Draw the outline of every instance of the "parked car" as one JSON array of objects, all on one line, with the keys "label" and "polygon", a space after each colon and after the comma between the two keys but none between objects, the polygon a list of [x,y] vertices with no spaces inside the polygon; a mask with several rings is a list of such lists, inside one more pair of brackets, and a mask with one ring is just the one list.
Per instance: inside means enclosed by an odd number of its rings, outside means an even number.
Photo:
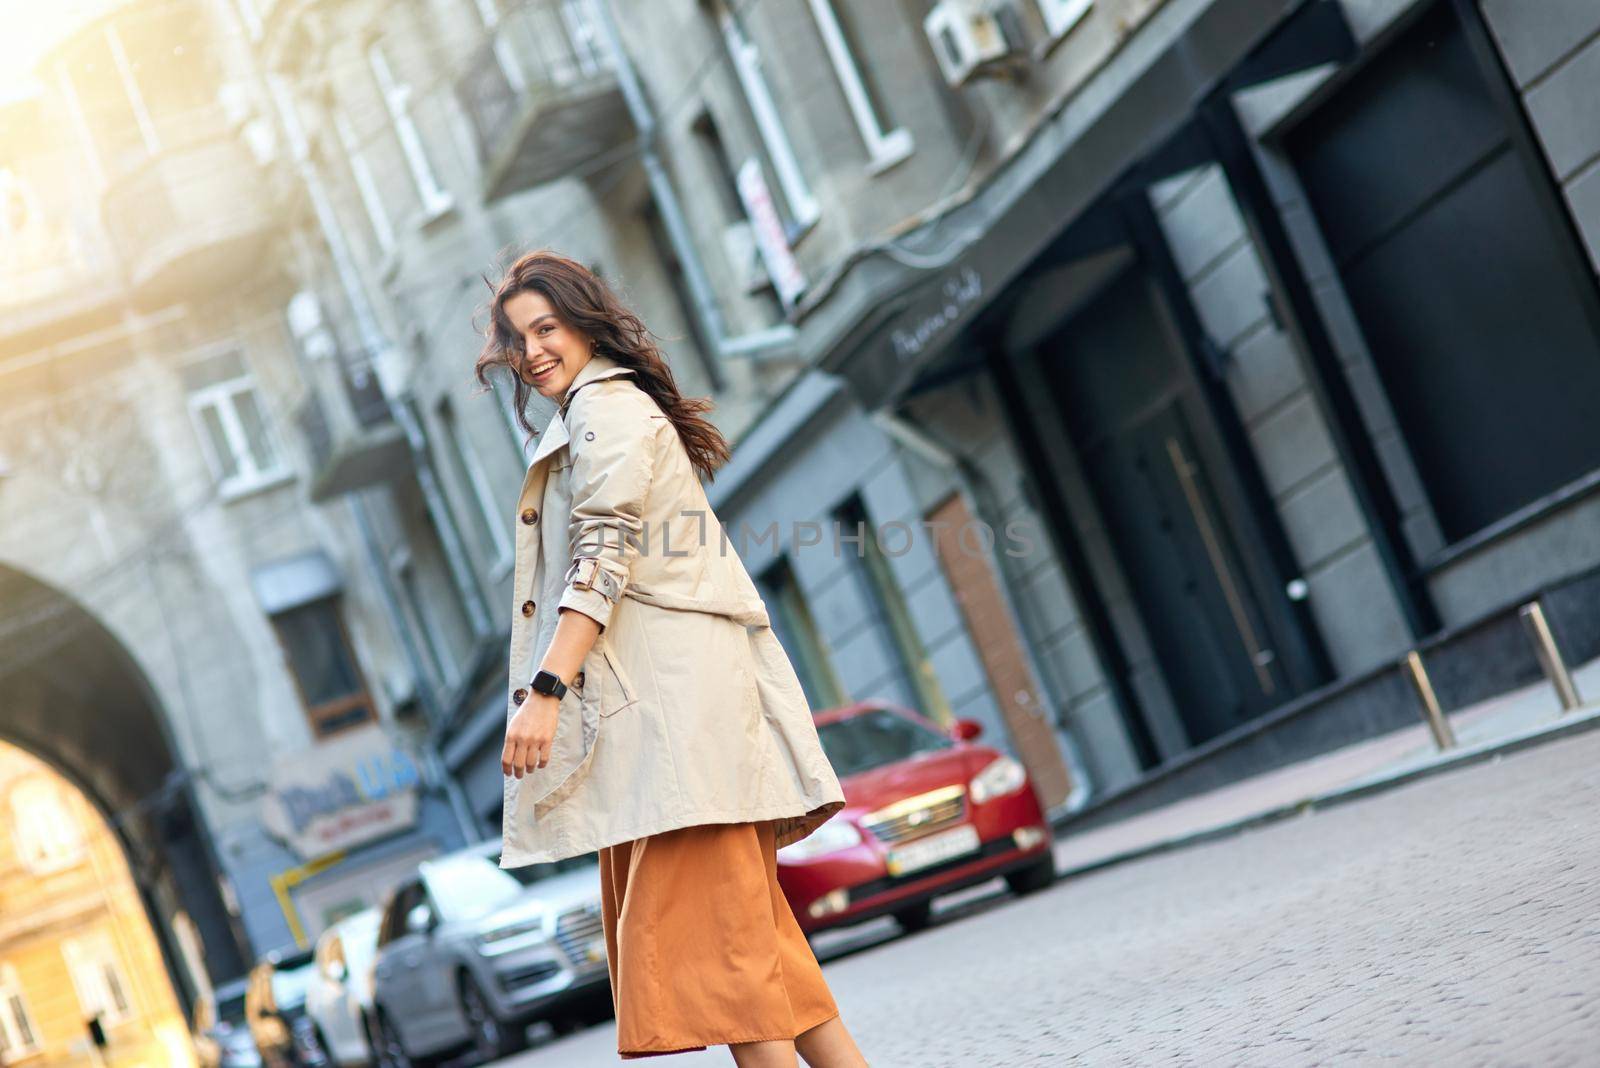
[{"label": "parked car", "polygon": [[369,1063],[373,1057],[370,1027],[372,982],[371,975],[382,911],[371,907],[335,923],[323,932],[314,947],[315,967],[306,997],[306,1011],[313,1025],[313,1036],[329,1061],[344,1068]]},{"label": "parked car", "polygon": [[385,1068],[400,1068],[460,1047],[470,1048],[480,1060],[495,1059],[524,1047],[526,1028],[534,1021],[577,1007],[590,1008],[602,993],[609,1004],[609,977],[602,925],[597,858],[594,853],[510,870],[498,867],[499,842],[490,842],[422,863],[417,877],[400,885],[389,899],[379,929],[373,992],[377,1062]]},{"label": "parked car", "polygon": [[983,727],[974,720],[957,720],[948,733],[912,710],[881,702],[863,702],[818,713],[815,720],[822,746],[840,779],[847,805],[809,836],[778,851],[778,877],[800,925],[808,934],[890,914],[908,931],[928,924],[934,897],[1001,875],[1015,893],[1028,893],[1050,885],[1055,879],[1052,830],[1021,763],[991,747],[972,743]]},{"label": "parked car", "polygon": [[305,1010],[305,998],[316,968],[313,950],[269,954],[252,969],[246,993],[246,1013],[250,1031],[265,1063],[270,1068],[325,1068],[328,1062]]},{"label": "parked car", "polygon": [[246,993],[249,978],[239,978],[216,987],[208,994],[202,994],[195,1002],[192,1038],[200,1068],[260,1068],[262,1060],[247,1023],[246,1010]]}]

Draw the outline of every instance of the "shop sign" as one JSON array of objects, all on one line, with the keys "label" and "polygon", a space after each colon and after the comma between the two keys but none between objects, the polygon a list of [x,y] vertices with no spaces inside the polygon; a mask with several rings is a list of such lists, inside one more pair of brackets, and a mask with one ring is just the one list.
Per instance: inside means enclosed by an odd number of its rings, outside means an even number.
[{"label": "shop sign", "polygon": [[266,828],[305,860],[348,849],[415,826],[421,773],[414,756],[392,742],[380,727],[374,725],[343,732],[279,762],[272,772],[262,815]]},{"label": "shop sign", "polygon": [[785,309],[792,308],[800,293],[805,289],[806,281],[790,246],[781,220],[758,160],[752,156],[744,162],[737,173],[737,186],[746,214],[750,220],[762,261]]}]

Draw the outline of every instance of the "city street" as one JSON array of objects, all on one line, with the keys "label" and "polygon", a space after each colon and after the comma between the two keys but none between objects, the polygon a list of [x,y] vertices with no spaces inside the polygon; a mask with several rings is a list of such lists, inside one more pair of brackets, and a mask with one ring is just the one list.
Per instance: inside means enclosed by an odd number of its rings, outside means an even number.
[{"label": "city street", "polygon": [[[1067,880],[1031,899],[1013,900],[994,884],[962,899],[923,934],[901,938],[887,922],[823,940],[818,953],[848,1021],[874,1068],[1056,1064],[1332,1064],[1591,1065],[1600,1046],[1600,912],[1594,887],[1600,868],[1600,735],[1590,734],[1421,781],[1374,797],[1226,839]],[[617,1064],[609,1021],[508,1061],[525,1068]],[[681,1067],[732,1063],[725,1047],[672,1058]]]}]

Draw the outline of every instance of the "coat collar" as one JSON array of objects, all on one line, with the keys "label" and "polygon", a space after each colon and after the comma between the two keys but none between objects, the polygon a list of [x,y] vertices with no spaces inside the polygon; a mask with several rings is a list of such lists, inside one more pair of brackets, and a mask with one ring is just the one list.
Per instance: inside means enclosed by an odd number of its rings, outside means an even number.
[{"label": "coat collar", "polygon": [[569,441],[569,437],[564,418],[570,402],[579,389],[594,382],[613,377],[633,374],[634,370],[621,364],[613,358],[597,352],[579,371],[563,396],[557,412],[540,436],[539,443],[528,465],[528,471]]}]

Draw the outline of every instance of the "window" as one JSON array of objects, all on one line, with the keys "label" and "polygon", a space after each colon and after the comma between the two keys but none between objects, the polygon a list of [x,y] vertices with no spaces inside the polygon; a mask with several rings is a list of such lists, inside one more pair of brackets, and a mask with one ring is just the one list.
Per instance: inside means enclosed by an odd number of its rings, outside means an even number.
[{"label": "window", "polygon": [[737,16],[723,0],[713,0],[725,46],[789,209],[788,239],[792,243],[820,217],[820,209],[803,175],[763,74],[759,50],[748,38]]},{"label": "window", "polygon": [[374,719],[369,693],[358,667],[348,633],[339,614],[337,598],[329,597],[274,614],[271,620],[316,737],[320,739]]},{"label": "window", "polygon": [[18,855],[24,865],[36,875],[52,872],[77,863],[83,858],[85,844],[82,828],[69,809],[66,798],[56,783],[42,776],[27,779],[17,784],[10,793],[11,822]]},{"label": "window", "polygon": [[347,161],[361,201],[370,224],[374,240],[381,254],[386,255],[393,249],[395,242],[394,228],[382,201],[370,166],[344,114],[336,111],[334,115],[334,124],[342,153]]},{"label": "window", "polygon": [[1600,394],[1600,313],[1586,260],[1557,216],[1561,211],[1541,162],[1536,177],[1516,145],[1488,80],[1504,77],[1498,69],[1483,69],[1452,4],[1431,8],[1322,107],[1289,133],[1287,145],[1334,263],[1445,543],[1462,541],[1600,471],[1600,437],[1594,433],[1594,397]]},{"label": "window", "polygon": [[446,398],[439,402],[438,415],[444,429],[443,439],[449,463],[458,478],[467,484],[475,506],[471,511],[481,540],[494,553],[492,568],[497,574],[509,567],[512,561],[512,545],[506,517],[509,513],[509,505],[503,508],[493,492],[488,477],[468,435],[458,421],[452,403]]},{"label": "window", "polygon": [[877,660],[888,668],[886,695],[936,721],[948,720],[947,705],[891,569],[876,538],[875,530],[858,495],[851,497],[834,512],[839,548],[849,580],[854,582],[869,612],[863,640],[881,645]]},{"label": "window", "polygon": [[402,549],[391,563],[391,569],[396,578],[412,633],[420,638],[420,649],[435,685],[454,687],[460,680],[455,654],[445,632],[445,621],[439,618],[439,604],[428,595],[409,549]]},{"label": "window", "polygon": [[15,968],[8,964],[0,967],[0,1063],[7,1063],[38,1051],[40,1047],[39,1036],[28,1010]]},{"label": "window", "polygon": [[881,102],[875,104],[856,62],[845,31],[835,10],[836,0],[808,0],[832,65],[860,134],[868,151],[868,171],[878,173],[908,157],[914,148],[911,134],[903,128],[886,131],[881,118]]},{"label": "window", "polygon": [[134,1014],[130,996],[109,935],[102,934],[86,939],[70,939],[62,942],[62,951],[85,1019],[100,1017],[104,1024],[115,1024],[128,1019]]},{"label": "window", "polygon": [[515,389],[514,384],[504,379],[496,379],[493,386],[496,402],[506,429],[512,450],[519,463],[526,467],[531,452],[526,443],[526,433],[518,423],[515,404]]},{"label": "window", "polygon": [[472,4],[484,29],[492,41],[491,49],[509,87],[515,95],[519,96],[527,89],[527,80],[519,63],[515,45],[510,36],[498,32],[501,20],[497,0],[472,0]]},{"label": "window", "polygon": [[374,41],[368,46],[367,53],[369,64],[381,92],[404,157],[422,201],[424,215],[430,218],[452,207],[453,198],[438,182],[423,145],[421,137],[410,112],[412,91],[411,85],[397,79],[382,42]]},{"label": "window", "polygon": [[1052,38],[1060,38],[1069,32],[1080,22],[1093,6],[1093,0],[1036,0],[1047,31]]},{"label": "window", "polygon": [[253,380],[240,353],[233,351],[199,361],[183,369],[190,413],[202,440],[203,452],[224,495],[233,495],[255,489],[287,477],[289,473],[268,422]]},{"label": "window", "polygon": [[781,558],[761,573],[760,581],[775,633],[793,662],[809,704],[816,711],[842,704],[847,698],[817,631],[803,592],[787,558]]},{"label": "window", "polygon": [[701,314],[697,310],[682,264],[655,202],[647,199],[643,211],[645,227],[659,262],[663,268],[700,359],[701,368],[714,389],[722,389],[723,379],[716,363],[717,347],[707,334]]}]

